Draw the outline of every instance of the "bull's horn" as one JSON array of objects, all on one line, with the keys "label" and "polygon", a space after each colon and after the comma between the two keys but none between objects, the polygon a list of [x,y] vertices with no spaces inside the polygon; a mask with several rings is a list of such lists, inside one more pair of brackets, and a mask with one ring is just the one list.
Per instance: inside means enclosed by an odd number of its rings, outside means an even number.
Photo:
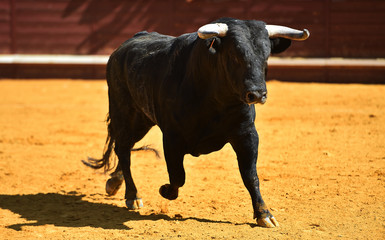
[{"label": "bull's horn", "polygon": [[198,29],[198,34],[199,38],[204,39],[206,39],[217,36],[222,37],[226,36],[227,30],[228,32],[228,27],[226,24],[222,23],[217,23],[213,24],[207,24],[203,26]]},{"label": "bull's horn", "polygon": [[286,38],[292,40],[306,40],[310,35],[309,31],[306,29],[302,30],[304,31],[293,29],[288,27],[276,25],[266,25],[266,28],[268,32],[270,38],[278,38],[276,37]]}]

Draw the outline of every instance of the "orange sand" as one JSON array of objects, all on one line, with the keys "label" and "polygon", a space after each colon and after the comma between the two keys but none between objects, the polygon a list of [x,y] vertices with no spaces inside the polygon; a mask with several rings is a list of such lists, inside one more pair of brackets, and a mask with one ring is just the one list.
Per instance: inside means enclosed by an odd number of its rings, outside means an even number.
[{"label": "orange sand", "polygon": [[[269,98],[265,106],[258,105],[256,125],[260,136],[260,153],[258,168],[264,199],[281,225],[276,229],[259,228],[252,218],[252,208],[249,196],[240,178],[234,153],[228,144],[219,152],[195,158],[189,155],[185,157],[187,180],[177,200],[169,202],[158,195],[158,188],[168,180],[164,159],[156,159],[152,153],[142,152],[133,153],[133,175],[146,207],[136,212],[129,212],[124,207],[124,192],[122,188],[115,197],[106,197],[104,189],[108,175],[85,167],[80,160],[90,156],[101,157],[106,134],[106,127],[104,121],[108,107],[106,82],[102,81],[40,80],[1,80],[0,88],[0,239],[223,239],[385,239],[385,85],[354,85],[286,83],[274,81],[268,83]],[[162,151],[161,131],[154,127],[138,145],[149,144]]]}]

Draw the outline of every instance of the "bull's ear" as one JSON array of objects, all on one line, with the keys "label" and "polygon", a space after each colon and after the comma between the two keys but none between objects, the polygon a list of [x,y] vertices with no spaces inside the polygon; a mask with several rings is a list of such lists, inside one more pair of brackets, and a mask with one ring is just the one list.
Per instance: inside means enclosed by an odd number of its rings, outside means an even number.
[{"label": "bull's ear", "polygon": [[284,51],[291,45],[291,40],[289,39],[283,38],[277,37],[279,38],[270,38],[271,46],[271,53],[274,54],[280,53]]}]

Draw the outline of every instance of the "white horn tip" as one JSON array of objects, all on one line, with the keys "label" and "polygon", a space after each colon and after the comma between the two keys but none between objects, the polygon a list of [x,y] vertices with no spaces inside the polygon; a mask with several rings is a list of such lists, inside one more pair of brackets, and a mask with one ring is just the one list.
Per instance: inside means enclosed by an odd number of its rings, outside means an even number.
[{"label": "white horn tip", "polygon": [[303,35],[301,39],[301,40],[305,40],[310,36],[310,32],[306,29],[303,30]]},{"label": "white horn tip", "polygon": [[207,39],[215,36],[224,37],[226,34],[228,30],[228,28],[227,24],[221,23],[217,23],[213,24],[207,24],[203,26],[198,29],[198,36],[202,39]]}]

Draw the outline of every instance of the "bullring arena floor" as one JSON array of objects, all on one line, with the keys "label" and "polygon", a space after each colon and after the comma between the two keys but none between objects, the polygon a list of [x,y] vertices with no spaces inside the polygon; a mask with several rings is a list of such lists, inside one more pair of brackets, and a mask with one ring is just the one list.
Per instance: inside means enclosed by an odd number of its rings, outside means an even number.
[{"label": "bullring arena floor", "polygon": [[[0,239],[233,239],[385,239],[385,85],[290,83],[274,81],[268,82],[269,97],[265,106],[258,105],[256,125],[260,135],[260,153],[258,168],[263,196],[281,226],[272,230],[258,227],[253,219],[250,198],[242,183],[233,151],[228,145],[218,152],[196,158],[186,155],[185,162],[187,181],[176,201],[168,202],[158,194],[158,188],[168,181],[164,159],[156,159],[152,153],[139,152],[133,153],[133,174],[146,206],[138,212],[129,212],[124,207],[122,188],[115,197],[106,197],[104,190],[105,182],[108,176],[85,167],[80,161],[88,156],[100,157],[106,135],[105,118],[107,111],[107,88],[104,81],[58,80],[0,80]],[[138,145],[148,144],[162,150],[161,133],[158,128],[154,128]]]}]

